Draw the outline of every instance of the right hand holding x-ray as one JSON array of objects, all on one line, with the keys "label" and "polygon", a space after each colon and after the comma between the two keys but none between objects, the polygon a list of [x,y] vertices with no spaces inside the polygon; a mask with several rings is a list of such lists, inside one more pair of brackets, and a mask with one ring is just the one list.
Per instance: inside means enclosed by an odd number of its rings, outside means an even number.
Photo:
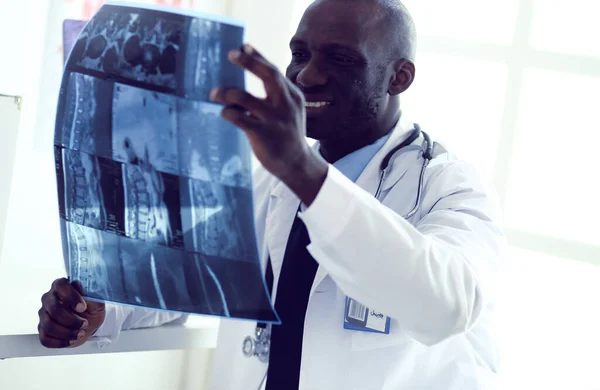
[{"label": "right hand holding x-ray", "polygon": [[78,282],[70,283],[65,277],[54,281],[50,290],[42,296],[42,306],[38,313],[40,321],[38,327],[39,336],[41,344],[48,348],[55,348],[76,347],[85,343],[103,323],[105,318],[105,304],[83,300],[83,290]]}]

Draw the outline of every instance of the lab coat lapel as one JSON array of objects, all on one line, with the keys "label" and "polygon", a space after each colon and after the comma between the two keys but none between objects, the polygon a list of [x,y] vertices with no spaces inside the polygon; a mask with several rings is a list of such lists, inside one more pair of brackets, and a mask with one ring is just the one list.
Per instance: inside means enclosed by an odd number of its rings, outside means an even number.
[{"label": "lab coat lapel", "polygon": [[274,298],[277,286],[287,243],[293,222],[300,204],[300,200],[283,182],[279,182],[271,192],[268,208],[266,223],[266,233],[267,247],[273,269],[274,282],[272,294]]},{"label": "lab coat lapel", "polygon": [[[379,180],[380,170],[379,170],[381,163],[387,154],[397,145],[404,141],[409,135],[410,131],[414,129],[414,124],[406,118],[402,116],[393,132],[382,148],[379,150],[367,165],[355,183],[361,188],[374,195],[376,191]],[[410,169],[408,164],[402,165],[393,160],[390,173],[383,188],[384,190],[390,187],[395,183]],[[311,290],[310,295],[312,295],[327,276],[327,272],[323,267],[319,265]],[[415,142],[420,142],[421,138],[420,136]]]}]

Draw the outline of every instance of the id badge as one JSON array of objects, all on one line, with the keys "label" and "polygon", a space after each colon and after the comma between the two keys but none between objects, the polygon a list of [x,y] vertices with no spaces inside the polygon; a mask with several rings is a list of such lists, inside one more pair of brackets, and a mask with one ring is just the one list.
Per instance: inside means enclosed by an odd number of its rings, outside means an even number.
[{"label": "id badge", "polygon": [[378,313],[361,304],[352,298],[347,297],[346,300],[344,322],[344,329],[371,332],[385,334],[389,334],[390,330],[390,318],[380,313]]}]

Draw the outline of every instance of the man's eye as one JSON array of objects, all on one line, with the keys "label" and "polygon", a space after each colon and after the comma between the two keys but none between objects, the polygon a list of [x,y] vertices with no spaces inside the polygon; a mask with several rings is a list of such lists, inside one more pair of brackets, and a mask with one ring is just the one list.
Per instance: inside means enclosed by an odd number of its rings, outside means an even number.
[{"label": "man's eye", "polygon": [[293,51],[292,53],[292,57],[296,59],[300,59],[308,57],[306,56],[308,55],[304,52],[300,51]]},{"label": "man's eye", "polygon": [[346,64],[350,64],[354,63],[354,60],[352,58],[345,56],[339,55],[335,55],[334,58],[335,61],[339,63]]}]

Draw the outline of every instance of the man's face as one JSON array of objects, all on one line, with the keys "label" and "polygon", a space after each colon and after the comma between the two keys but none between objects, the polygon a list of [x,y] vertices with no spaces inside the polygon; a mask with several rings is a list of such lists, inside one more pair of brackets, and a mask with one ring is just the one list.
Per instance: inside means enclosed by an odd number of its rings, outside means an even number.
[{"label": "man's face", "polygon": [[387,94],[385,56],[385,42],[381,42],[381,28],[374,20],[375,7],[365,2],[326,1],[317,3],[306,11],[290,44],[292,59],[285,75],[303,91],[306,99],[307,135],[312,138],[320,140],[345,140],[350,142],[353,138],[362,137],[379,122],[383,105]]}]

